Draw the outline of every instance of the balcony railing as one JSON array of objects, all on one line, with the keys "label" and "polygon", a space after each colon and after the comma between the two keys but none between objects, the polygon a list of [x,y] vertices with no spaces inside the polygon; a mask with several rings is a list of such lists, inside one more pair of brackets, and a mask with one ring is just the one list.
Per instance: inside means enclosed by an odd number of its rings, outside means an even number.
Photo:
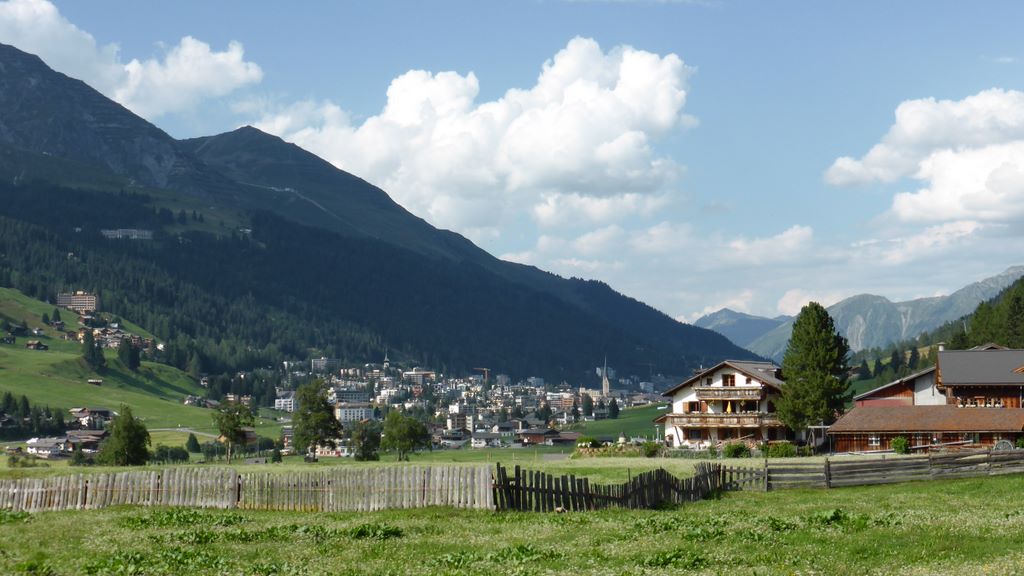
[{"label": "balcony railing", "polygon": [[690,413],[692,414],[676,414],[669,416],[669,426],[692,427],[746,427],[781,426],[780,422],[776,414],[763,414],[757,413],[739,414]]},{"label": "balcony railing", "polygon": [[763,388],[759,386],[696,386],[694,389],[699,400],[758,400],[762,399],[763,393]]}]

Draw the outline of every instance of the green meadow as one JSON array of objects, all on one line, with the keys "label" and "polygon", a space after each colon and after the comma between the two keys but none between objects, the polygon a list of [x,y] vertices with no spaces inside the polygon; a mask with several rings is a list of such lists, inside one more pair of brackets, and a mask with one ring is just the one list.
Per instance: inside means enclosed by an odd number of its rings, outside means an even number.
[{"label": "green meadow", "polygon": [[1019,574],[1024,561],[1024,475],[842,489],[726,493],[717,498],[661,511],[608,511],[566,514],[504,513],[435,508],[367,513],[299,513],[122,507],[99,510],[27,514],[0,512],[0,574],[140,574],[252,575],[405,574],[530,575],[553,574],[816,574],[839,575],[941,574]]}]

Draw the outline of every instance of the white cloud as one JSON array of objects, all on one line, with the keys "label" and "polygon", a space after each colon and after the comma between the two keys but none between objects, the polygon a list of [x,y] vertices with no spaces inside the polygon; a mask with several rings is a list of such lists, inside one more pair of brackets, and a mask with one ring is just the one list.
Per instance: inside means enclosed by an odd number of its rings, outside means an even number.
[{"label": "white cloud", "polygon": [[545,227],[583,220],[606,225],[633,214],[649,214],[658,207],[683,168],[655,151],[651,142],[690,122],[682,112],[690,69],[674,54],[661,56],[629,47],[617,47],[606,52],[592,39],[576,38],[544,64],[535,85],[526,89],[510,89],[493,101],[477,102],[480,82],[473,73],[410,71],[391,81],[386,104],[380,113],[358,123],[332,102],[301,102],[262,116],[256,126],[287,139],[384,188],[404,206],[439,226],[460,229],[468,225],[497,227],[504,220],[524,213]]},{"label": "white cloud", "polygon": [[816,302],[825,307],[831,306],[846,297],[843,293],[834,291],[817,292],[813,292],[802,289],[797,288],[786,291],[777,303],[777,310],[780,314],[784,314],[792,316],[798,314],[803,306],[812,301]]},{"label": "white cloud", "polygon": [[813,229],[807,226],[795,225],[776,235],[770,237],[753,239],[739,238],[728,243],[728,250],[723,256],[731,260],[755,263],[767,263],[797,259],[810,247],[813,236]]},{"label": "white cloud", "polygon": [[45,0],[10,0],[0,3],[0,41],[39,56],[53,69],[80,79],[135,112],[150,119],[166,114],[190,109],[203,99],[222,96],[246,85],[260,82],[263,73],[258,65],[244,60],[244,50],[240,43],[232,42],[224,52],[213,51],[208,44],[187,36],[167,51],[162,60],[154,59],[122,61],[117,44],[99,45],[93,36],[77,27],[62,16],[53,4]]},{"label": "white cloud", "polygon": [[974,221],[957,221],[930,227],[920,233],[904,238],[896,238],[882,253],[883,262],[892,265],[916,261],[930,256],[934,256],[947,248],[961,243],[972,236],[984,227],[979,223]]},{"label": "white cloud", "polygon": [[667,254],[684,252],[687,246],[692,240],[691,236],[692,232],[690,224],[675,224],[668,222],[661,222],[643,231],[631,238],[630,245],[638,252],[644,254]]},{"label": "white cloud", "polygon": [[1024,138],[1024,92],[993,88],[957,101],[930,98],[904,101],[896,109],[895,122],[884,137],[862,158],[841,157],[826,171],[825,178],[831,185],[842,185],[873,182],[892,182],[915,174],[923,161],[937,151],[954,150],[1012,142]]},{"label": "white cloud", "polygon": [[613,225],[595,230],[582,235],[572,243],[576,253],[591,256],[615,251],[624,235],[623,229],[616,225]]}]

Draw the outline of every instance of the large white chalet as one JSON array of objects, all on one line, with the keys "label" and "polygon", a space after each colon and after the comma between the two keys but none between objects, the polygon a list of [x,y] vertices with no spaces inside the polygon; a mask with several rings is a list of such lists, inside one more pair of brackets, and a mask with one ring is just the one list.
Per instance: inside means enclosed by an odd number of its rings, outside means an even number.
[{"label": "large white chalet", "polygon": [[726,360],[713,367],[702,371],[662,394],[672,398],[671,412],[658,418],[655,422],[664,424],[666,441],[677,448],[704,448],[708,445],[730,440],[765,441],[785,439],[788,432],[775,413],[775,401],[781,393],[783,382],[780,377],[781,369],[773,363]]}]

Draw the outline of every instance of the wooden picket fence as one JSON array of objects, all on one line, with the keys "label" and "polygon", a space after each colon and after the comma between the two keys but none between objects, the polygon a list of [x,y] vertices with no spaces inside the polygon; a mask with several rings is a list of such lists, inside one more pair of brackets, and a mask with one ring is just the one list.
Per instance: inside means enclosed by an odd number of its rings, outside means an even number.
[{"label": "wooden picket fence", "polygon": [[727,477],[723,482],[725,489],[770,490],[793,488],[829,488],[907,482],[945,478],[960,478],[1007,474],[1024,473],[1024,450],[999,451],[985,450],[964,450],[956,452],[894,458],[858,459],[827,459],[823,462],[808,462],[790,461],[777,463],[766,460],[761,467],[736,466],[722,468]]},{"label": "wooden picket fence", "polygon": [[721,464],[701,462],[696,465],[694,477],[678,478],[661,468],[633,476],[626,483],[607,485],[591,484],[588,479],[569,475],[558,476],[538,471],[523,470],[517,465],[510,476],[506,467],[497,464],[494,485],[494,506],[498,510],[549,512],[554,511],[582,511],[609,508],[650,509],[666,505],[701,500],[723,488],[724,477]]},{"label": "wooden picket fence", "polygon": [[102,508],[117,505],[155,505],[272,510],[334,511],[365,511],[432,506],[485,509],[493,509],[491,466],[408,466],[365,468],[334,468],[311,472],[280,473],[268,472],[238,472],[234,469],[186,467],[158,470],[0,480],[0,509],[35,512],[41,511]]}]

